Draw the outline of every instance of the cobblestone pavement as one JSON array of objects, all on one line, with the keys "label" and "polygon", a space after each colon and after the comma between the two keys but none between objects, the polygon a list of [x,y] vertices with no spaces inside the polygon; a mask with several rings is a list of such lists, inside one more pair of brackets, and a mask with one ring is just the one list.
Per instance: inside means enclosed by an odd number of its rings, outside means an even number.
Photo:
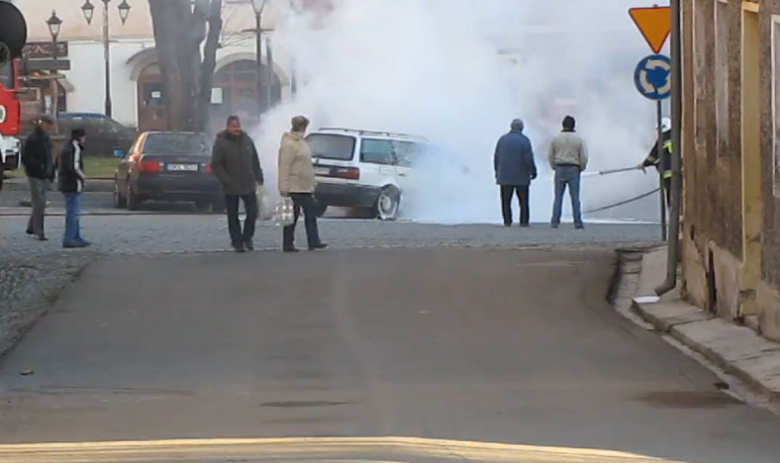
[{"label": "cobblestone pavement", "polygon": [[[336,249],[376,247],[421,247],[454,246],[489,247],[563,246],[586,247],[591,245],[610,246],[632,243],[653,243],[659,234],[657,225],[631,224],[590,224],[584,232],[565,225],[556,231],[543,224],[533,225],[530,229],[510,228],[487,224],[471,225],[445,225],[404,222],[384,223],[374,220],[326,219],[320,221],[322,239]],[[83,235],[94,243],[92,251],[112,253],[157,253],[226,250],[228,245],[226,219],[220,215],[136,215],[132,216],[87,216],[82,218]],[[28,254],[47,254],[58,250],[63,229],[63,220],[60,216],[47,220],[47,233],[51,240],[44,243],[35,242],[23,233],[26,222],[25,217],[1,217],[0,222],[1,244],[6,252]],[[256,236],[256,247],[263,249],[277,249],[281,243],[281,230],[269,222],[260,222]],[[305,237],[301,223],[297,239],[300,247],[304,247]]]},{"label": "cobblestone pavement", "polygon": [[46,308],[54,301],[62,288],[68,283],[89,263],[97,258],[99,254],[92,252],[84,252],[79,254],[54,252],[11,252],[8,248],[0,247],[0,357],[9,350],[30,325],[45,312]]}]

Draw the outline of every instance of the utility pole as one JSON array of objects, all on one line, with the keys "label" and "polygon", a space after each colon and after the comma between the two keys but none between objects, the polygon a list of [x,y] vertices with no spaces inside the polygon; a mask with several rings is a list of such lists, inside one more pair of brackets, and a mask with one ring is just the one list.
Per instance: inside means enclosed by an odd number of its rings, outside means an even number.
[{"label": "utility pole", "polygon": [[[111,78],[110,69],[110,45],[109,4],[112,0],[101,0],[103,4],[103,15],[102,36],[104,51],[105,92],[105,115],[112,118]],[[87,24],[91,25],[95,8],[90,0],[86,0],[81,9]],[[127,0],[123,0],[118,6],[119,15],[123,25],[125,24],[131,7]]]},{"label": "utility pole", "polygon": [[672,84],[672,121],[673,125],[672,142],[673,153],[672,158],[672,190],[668,239],[667,274],[666,281],[655,289],[657,295],[662,295],[676,287],[677,279],[677,263],[679,255],[679,232],[682,190],[682,141],[681,137],[682,119],[682,69],[681,4],[680,0],[671,0],[672,28],[671,36]]},{"label": "utility pole", "polygon": [[112,117],[111,79],[110,68],[110,45],[109,41],[110,35],[109,14],[108,5],[111,0],[103,0],[103,35],[104,57],[105,79],[105,115],[110,118]]},{"label": "utility pole", "polygon": [[254,10],[256,23],[255,27],[256,39],[256,64],[257,84],[256,93],[257,111],[258,121],[271,103],[264,94],[267,86],[266,75],[264,71],[262,60],[262,32],[263,34],[262,24],[263,14],[268,0],[251,0],[252,6]]},{"label": "utility pole", "polygon": [[265,78],[265,92],[266,110],[271,109],[274,105],[273,91],[274,87],[274,73],[273,68],[274,64],[271,38],[269,35],[266,39],[266,55]]}]

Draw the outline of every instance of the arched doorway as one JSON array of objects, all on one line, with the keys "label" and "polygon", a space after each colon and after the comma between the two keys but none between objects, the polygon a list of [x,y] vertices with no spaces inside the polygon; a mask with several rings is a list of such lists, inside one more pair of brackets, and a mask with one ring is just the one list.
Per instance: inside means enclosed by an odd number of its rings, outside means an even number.
[{"label": "arched doorway", "polygon": [[169,125],[168,120],[168,113],[165,103],[165,99],[163,82],[159,66],[155,62],[146,66],[141,72],[138,78],[137,84],[138,88],[138,125],[140,131],[163,131],[168,130]]},{"label": "arched doorway", "polygon": [[[211,113],[212,126],[216,128],[222,127],[227,116],[235,114],[242,118],[246,124],[255,124],[259,121],[258,100],[257,94],[258,88],[257,61],[249,60],[237,60],[226,65],[218,70],[214,76]],[[271,89],[272,105],[277,105],[282,99],[282,84],[278,75],[273,72],[273,80]],[[264,64],[262,72],[266,72]]]}]

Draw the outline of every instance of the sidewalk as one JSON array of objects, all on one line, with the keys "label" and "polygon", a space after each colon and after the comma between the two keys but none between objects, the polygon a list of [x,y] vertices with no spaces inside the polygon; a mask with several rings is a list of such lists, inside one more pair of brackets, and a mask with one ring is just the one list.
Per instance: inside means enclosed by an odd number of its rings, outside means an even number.
[{"label": "sidewalk", "polygon": [[653,288],[665,279],[667,249],[663,247],[648,252],[643,256],[637,295],[633,301],[633,310],[658,330],[668,334],[731,374],[746,382],[767,396],[772,401],[780,404],[780,344],[767,340],[751,328],[739,325],[682,301],[676,290],[658,299]]}]

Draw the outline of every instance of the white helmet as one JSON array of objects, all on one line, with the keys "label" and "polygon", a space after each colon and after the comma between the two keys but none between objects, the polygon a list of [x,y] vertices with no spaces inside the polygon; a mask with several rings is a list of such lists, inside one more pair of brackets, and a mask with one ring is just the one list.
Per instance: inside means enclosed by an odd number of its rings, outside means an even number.
[{"label": "white helmet", "polygon": [[[661,122],[661,126],[660,127],[663,134],[672,130],[672,122],[671,118],[667,117],[664,117]],[[656,127],[656,130],[658,130],[658,127]]]}]

